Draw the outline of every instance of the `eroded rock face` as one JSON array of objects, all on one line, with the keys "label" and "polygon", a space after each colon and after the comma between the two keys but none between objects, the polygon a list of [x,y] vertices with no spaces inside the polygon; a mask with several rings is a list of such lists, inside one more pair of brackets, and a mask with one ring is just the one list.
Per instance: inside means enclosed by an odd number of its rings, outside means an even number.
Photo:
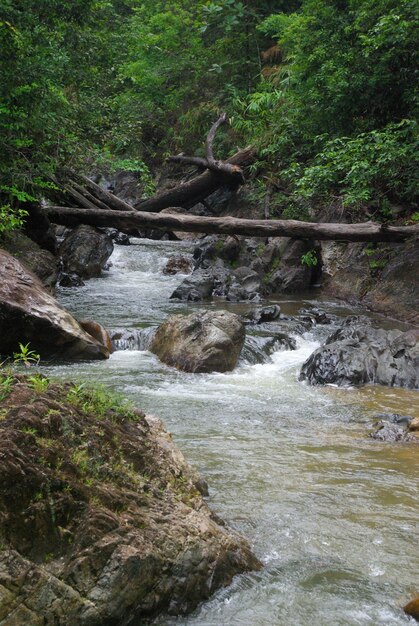
[{"label": "eroded rock face", "polygon": [[9,355],[18,347],[19,342],[27,343],[43,357],[51,356],[74,359],[103,359],[110,355],[108,349],[84,331],[76,320],[56,302],[52,296],[45,291],[39,279],[7,252],[0,249],[0,354]]},{"label": "eroded rock face", "polygon": [[397,330],[387,331],[383,329],[373,328],[365,318],[348,318],[344,324],[328,338],[325,344],[316,350],[302,366],[300,380],[306,380],[311,384],[360,385],[370,383],[419,389],[419,331],[413,330],[404,333]]},{"label": "eroded rock face", "polygon": [[322,242],[323,276],[324,291],[329,295],[355,303],[360,302],[372,310],[419,325],[418,295],[419,291],[419,272],[413,270],[418,266],[419,252],[419,239],[413,239],[402,244],[389,243],[376,245],[355,243],[347,244],[332,242]]},{"label": "eroded rock face", "polygon": [[64,271],[69,274],[74,273],[78,274],[81,278],[90,278],[95,276],[99,276],[114,248],[112,239],[107,233],[91,226],[84,225],[80,225],[67,236],[59,247],[59,256],[61,257]]},{"label": "eroded rock face", "polygon": [[3,418],[0,424],[0,575],[1,621],[6,625],[102,626],[106,624],[139,623],[142,619],[167,611],[174,615],[186,613],[221,586],[229,583],[235,574],[261,566],[245,540],[227,527],[210,511],[201,495],[206,489],[205,483],[187,463],[158,419],[144,416],[140,411],[109,408],[99,416],[82,408],[95,406],[94,396],[83,390],[83,395],[69,384],[52,384],[43,392],[35,393],[20,376],[14,378],[10,395],[0,404]]},{"label": "eroded rock face", "polygon": [[216,311],[214,312],[199,312],[188,316],[176,315],[172,316],[158,328],[150,348],[164,363],[185,371],[199,373],[216,371],[223,372],[232,370],[237,363],[245,338],[245,326],[237,315],[224,311]]}]

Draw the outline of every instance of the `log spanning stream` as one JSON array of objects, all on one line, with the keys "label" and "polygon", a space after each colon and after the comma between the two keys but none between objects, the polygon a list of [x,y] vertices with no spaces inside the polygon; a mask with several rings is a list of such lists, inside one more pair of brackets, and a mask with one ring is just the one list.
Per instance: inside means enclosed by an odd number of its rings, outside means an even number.
[{"label": "log spanning stream", "polygon": [[[161,626],[401,626],[411,623],[399,607],[419,591],[418,517],[417,512],[419,455],[417,446],[379,443],[366,437],[375,415],[387,411],[413,416],[418,393],[377,387],[346,389],[310,387],[296,380],[301,365],[331,327],[318,327],[298,341],[297,351],[277,351],[258,363],[244,358],[233,373],[189,375],[167,367],[146,350],[119,350],[107,361],[45,367],[50,374],[105,383],[132,399],[138,406],[161,417],[190,462],[195,465],[210,484],[210,506],[251,541],[254,551],[266,566],[260,571],[236,577],[230,587],[221,590],[188,618],[162,618],[156,622]],[[158,324],[169,314],[203,307],[168,300],[182,276],[163,276],[162,269],[171,253],[190,252],[189,244],[138,240],[131,247],[117,247],[112,258],[113,266],[102,278],[90,280],[84,288],[60,291],[59,300],[79,318],[92,318],[108,328],[142,328]],[[315,301],[287,298],[280,303],[284,313],[293,313]],[[336,303],[322,302],[320,306],[339,315],[351,312]],[[250,309],[250,305],[228,304],[228,309],[238,312]],[[225,308],[227,303],[206,305]]]}]

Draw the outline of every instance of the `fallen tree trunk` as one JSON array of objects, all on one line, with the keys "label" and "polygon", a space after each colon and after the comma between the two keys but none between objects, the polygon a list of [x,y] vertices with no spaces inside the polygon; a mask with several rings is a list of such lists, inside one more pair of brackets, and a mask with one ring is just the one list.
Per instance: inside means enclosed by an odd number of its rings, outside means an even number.
[{"label": "fallen tree trunk", "polygon": [[299,239],[331,240],[353,242],[401,242],[410,237],[419,236],[419,225],[407,226],[389,226],[372,222],[350,224],[332,223],[314,223],[291,220],[256,220],[227,217],[201,217],[188,215],[172,214],[159,215],[155,213],[143,212],[131,212],[80,209],[52,206],[41,209],[52,222],[72,226],[82,223],[91,225],[112,227],[123,230],[149,228],[171,231],[178,231],[263,237],[271,237],[284,236]]},{"label": "fallen tree trunk", "polygon": [[[210,129],[206,139],[206,158],[181,155],[170,157],[168,161],[190,165],[207,170],[186,182],[180,184],[174,188],[146,200],[136,203],[135,208],[103,188],[87,177],[69,170],[63,170],[64,178],[63,185],[66,191],[85,208],[92,209],[95,203],[97,208],[123,211],[159,212],[167,208],[174,207],[191,208],[222,186],[237,187],[245,182],[242,167],[249,165],[254,159],[255,151],[250,147],[240,150],[225,161],[214,159],[213,144],[218,128],[228,120],[226,114],[222,114]],[[78,179],[82,185],[77,184]]]},{"label": "fallen tree trunk", "polygon": [[[136,205],[137,210],[147,212],[160,212],[161,210],[175,206],[185,208],[190,208],[204,199],[223,185],[231,185],[236,186],[242,182],[243,178],[241,167],[248,165],[254,160],[254,150],[250,147],[240,150],[222,164],[231,168],[228,174],[226,168],[221,167],[208,169],[203,173],[180,185],[166,192],[144,201]],[[205,160],[200,163],[195,162],[201,160],[196,157],[185,157],[180,155],[169,160],[181,162],[209,167]]]}]

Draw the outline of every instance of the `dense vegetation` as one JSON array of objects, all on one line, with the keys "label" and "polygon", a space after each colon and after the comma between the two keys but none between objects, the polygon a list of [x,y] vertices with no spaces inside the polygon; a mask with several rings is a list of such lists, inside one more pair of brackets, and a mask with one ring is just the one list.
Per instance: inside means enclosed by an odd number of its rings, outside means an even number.
[{"label": "dense vegetation", "polygon": [[416,0],[244,0],[240,3],[233,0],[74,0],[0,0],[0,52],[2,79],[0,86],[0,231],[19,223],[24,202],[48,194],[57,168],[67,164],[85,171],[125,168],[139,172],[147,194],[152,192],[150,169],[153,173],[168,153],[200,151],[205,131],[223,108],[228,112],[231,125],[219,139],[219,150],[228,155],[237,145],[254,144],[258,151],[258,160],[252,169],[254,197],[270,193],[272,213],[295,217],[306,216],[307,206],[328,206],[362,220],[366,213],[382,219],[412,215],[417,185],[415,151],[417,144],[417,84],[415,44],[417,39],[418,7]]}]

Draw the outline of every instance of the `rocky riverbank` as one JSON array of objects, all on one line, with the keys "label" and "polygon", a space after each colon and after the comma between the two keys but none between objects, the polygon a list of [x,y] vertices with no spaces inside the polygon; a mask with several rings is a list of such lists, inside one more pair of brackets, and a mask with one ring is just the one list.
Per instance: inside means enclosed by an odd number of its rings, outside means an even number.
[{"label": "rocky riverbank", "polygon": [[245,540],[230,529],[209,509],[203,497],[207,492],[206,484],[186,462],[159,420],[130,407],[101,390],[94,392],[70,383],[54,383],[39,375],[28,377],[3,371],[0,377],[0,448],[0,618],[4,626],[23,624],[33,626],[45,623],[67,626],[99,626],[115,624],[130,624],[164,611],[174,615],[186,613],[221,586],[229,583],[236,573],[261,567]]}]

